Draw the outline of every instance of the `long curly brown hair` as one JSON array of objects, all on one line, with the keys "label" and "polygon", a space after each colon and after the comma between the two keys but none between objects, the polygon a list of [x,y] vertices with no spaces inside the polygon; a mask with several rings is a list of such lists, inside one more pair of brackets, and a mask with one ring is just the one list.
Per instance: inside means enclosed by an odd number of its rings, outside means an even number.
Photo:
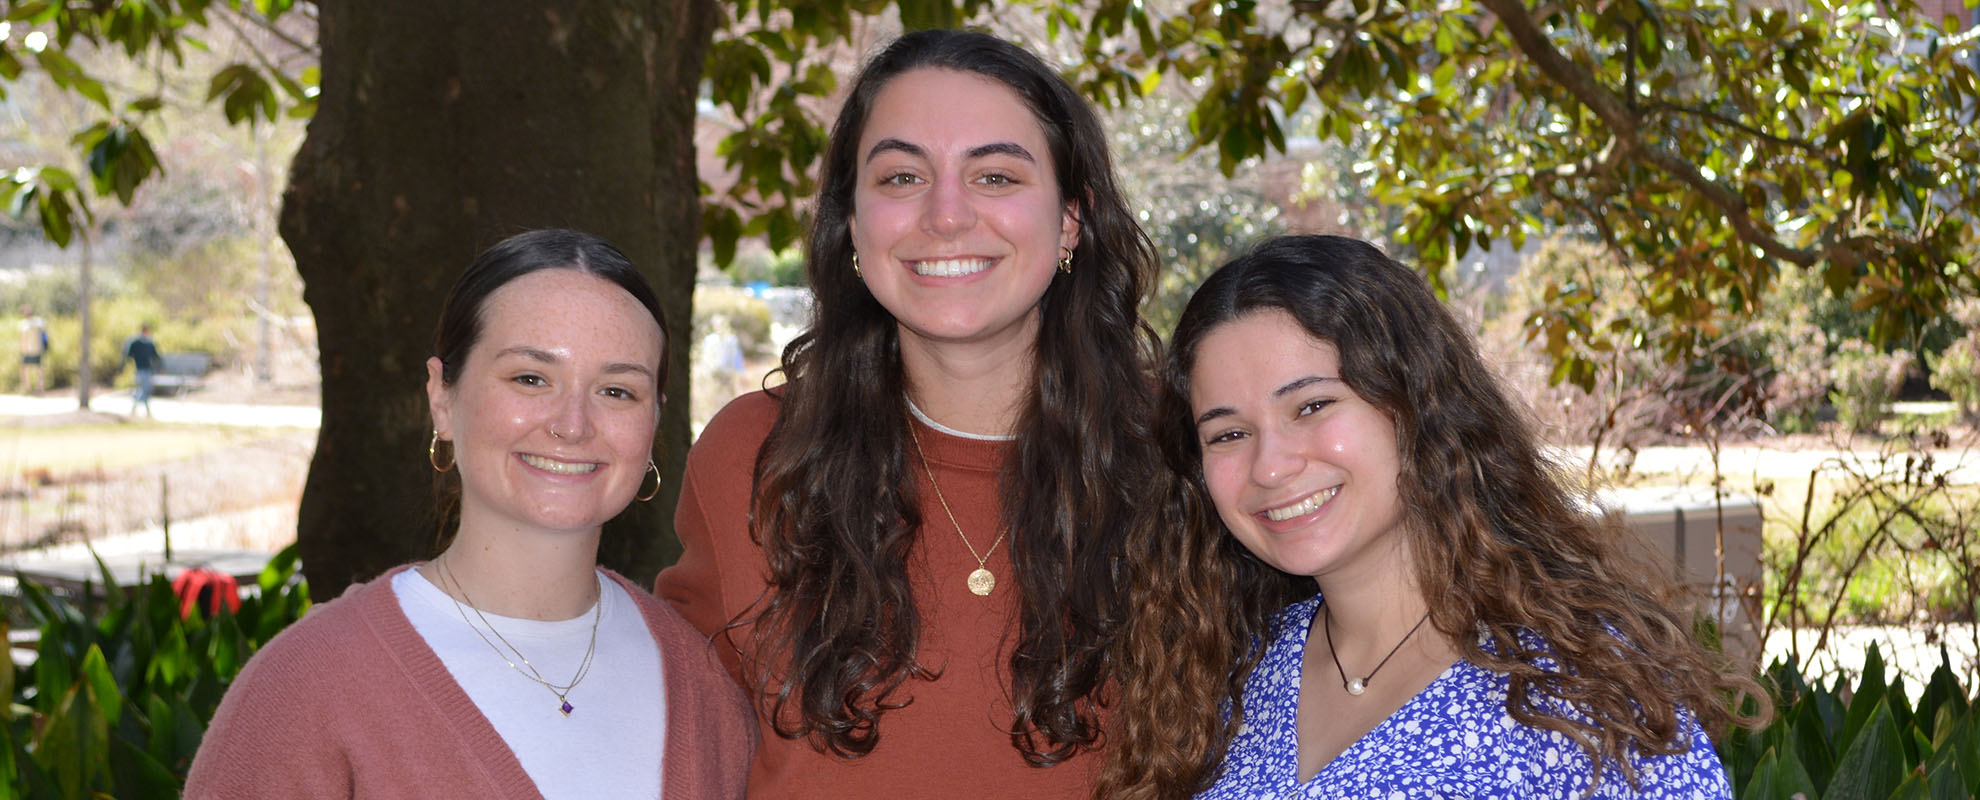
[{"label": "long curly brown hair", "polygon": [[[1632,782],[1634,756],[1683,752],[1682,711],[1689,708],[1708,732],[1755,721],[1733,711],[1742,695],[1767,704],[1757,683],[1693,640],[1688,620],[1672,609],[1678,594],[1667,569],[1647,565],[1624,544],[1630,535],[1619,520],[1589,514],[1539,450],[1531,425],[1506,396],[1463,329],[1418,274],[1362,241],[1330,235],[1273,238],[1221,268],[1196,291],[1171,340],[1157,426],[1166,461],[1177,477],[1167,499],[1182,529],[1150,534],[1125,548],[1133,577],[1116,670],[1121,683],[1114,747],[1096,796],[1115,798],[1187,797],[1211,783],[1243,716],[1242,686],[1260,657],[1276,610],[1314,592],[1310,579],[1289,577],[1251,556],[1225,529],[1207,495],[1188,397],[1197,346],[1216,327],[1254,312],[1284,311],[1314,337],[1337,347],[1345,385],[1393,418],[1401,455],[1399,491],[1407,540],[1433,624],[1473,664],[1510,675],[1508,713],[1523,724],[1565,733],[1599,763],[1619,764]],[[1548,697],[1571,704],[1586,720],[1548,714]],[[1539,635],[1539,647],[1519,636],[1522,630]]]},{"label": "long curly brown hair", "polygon": [[1144,500],[1161,475],[1152,432],[1157,338],[1136,312],[1153,279],[1154,249],[1129,212],[1115,181],[1102,127],[1092,109],[1041,60],[1014,45],[986,34],[927,30],[898,38],[864,68],[832,130],[809,246],[808,273],[816,298],[814,323],[784,351],[778,417],[755,462],[751,530],[767,554],[769,592],[737,622],[753,622],[748,669],[776,732],[848,758],[868,753],[878,744],[883,713],[912,700],[908,680],[935,677],[916,658],[921,623],[907,573],[919,525],[897,323],[854,275],[849,227],[860,137],[874,100],[890,80],[913,69],[963,70],[999,82],[1025,101],[1045,134],[1060,191],[1081,221],[1070,273],[1056,276],[1041,300],[1032,392],[1015,426],[1016,446],[1000,477],[1003,526],[1009,531],[1020,610],[1009,660],[1013,745],[1034,765],[1051,765],[1095,744],[1099,736],[1096,694],[1108,681],[1107,653],[1118,618],[1118,546],[1153,517]]}]

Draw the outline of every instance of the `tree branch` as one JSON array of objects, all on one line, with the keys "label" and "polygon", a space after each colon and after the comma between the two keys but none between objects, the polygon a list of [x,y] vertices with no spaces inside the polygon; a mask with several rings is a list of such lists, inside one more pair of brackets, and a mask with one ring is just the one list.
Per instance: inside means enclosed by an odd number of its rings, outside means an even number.
[{"label": "tree branch", "polygon": [[1653,114],[1666,111],[1695,117],[1734,129],[1749,136],[1814,155],[1825,156],[1821,148],[1808,141],[1783,137],[1768,133],[1741,121],[1708,109],[1660,101],[1655,101],[1643,107],[1646,113]]},{"label": "tree branch", "polygon": [[[320,60],[320,53],[315,43],[303,41],[284,31],[275,22],[257,14],[251,14],[223,5],[221,9],[223,16],[242,20],[278,39],[301,53],[313,55],[314,60]],[[246,41],[244,33],[238,23],[229,21],[229,26]],[[299,11],[307,6],[298,6]]]},{"label": "tree branch", "polygon": [[1616,137],[1621,155],[1630,156],[1670,175],[1696,191],[1725,217],[1740,239],[1776,258],[1805,267],[1815,264],[1823,254],[1818,250],[1791,247],[1763,229],[1750,215],[1743,197],[1731,188],[1705,177],[1693,163],[1644,140],[1642,121],[1621,100],[1586,71],[1576,66],[1549,42],[1521,0],[1480,0],[1498,19],[1513,42],[1543,75],[1560,85],[1598,116]]}]

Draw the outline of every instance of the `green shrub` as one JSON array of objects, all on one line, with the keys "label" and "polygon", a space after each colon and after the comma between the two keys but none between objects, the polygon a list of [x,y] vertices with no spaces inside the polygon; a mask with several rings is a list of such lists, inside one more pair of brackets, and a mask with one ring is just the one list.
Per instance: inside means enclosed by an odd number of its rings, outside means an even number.
[{"label": "green shrub", "polygon": [[[225,235],[182,248],[156,249],[137,248],[118,259],[102,263],[93,274],[92,295],[91,367],[95,384],[128,387],[135,381],[131,369],[118,370],[124,343],[137,333],[140,323],[152,322],[158,348],[165,353],[196,352],[213,356],[216,370],[250,358],[260,320],[265,315],[284,320],[309,313],[301,298],[301,281],[284,257],[270,263],[265,239],[239,235]],[[69,266],[29,277],[24,284],[0,285],[0,327],[8,337],[3,354],[9,369],[0,369],[0,391],[19,391],[18,357],[12,340],[20,304],[29,304],[49,322],[50,352],[45,364],[48,387],[75,387],[81,339],[79,271]]]},{"label": "green shrub", "polygon": [[805,261],[802,249],[793,247],[780,252],[772,252],[766,248],[739,248],[735,260],[730,267],[730,272],[737,283],[744,285],[759,282],[782,287],[801,286],[805,284]]},{"label": "green shrub", "polygon": [[714,286],[698,286],[695,291],[695,310],[692,329],[695,345],[724,326],[735,334],[745,355],[753,359],[769,355],[772,346],[771,329],[772,320],[768,303],[741,290]]},{"label": "green shrub", "polygon": [[1849,430],[1859,433],[1875,432],[1888,404],[1893,399],[1912,363],[1911,353],[1901,350],[1885,354],[1859,339],[1842,342],[1834,355],[1833,366],[1835,390],[1830,393],[1839,419]]},{"label": "green shrub", "polygon": [[273,557],[258,579],[259,594],[242,599],[238,612],[223,611],[211,618],[180,618],[178,597],[162,574],[126,592],[109,591],[101,603],[76,606],[25,580],[20,587],[27,611],[41,630],[37,661],[32,670],[17,672],[10,658],[0,663],[0,687],[10,699],[0,737],[0,796],[63,798],[140,798],[177,796],[202,736],[229,683],[255,650],[302,615],[310,604],[307,586],[296,574],[296,552],[294,545]]},{"label": "green shrub", "polygon": [[1767,384],[1767,413],[1770,423],[1783,434],[1814,431],[1821,406],[1827,397],[1830,371],[1826,333],[1806,318],[1804,312],[1761,325],[1767,348],[1773,356],[1773,373]]},{"label": "green shrub", "polygon": [[1973,619],[1972,592],[1980,557],[1980,488],[1949,479],[1958,462],[1939,464],[1914,447],[1890,447],[1875,456],[1848,455],[1849,467],[1832,467],[1823,495],[1795,495],[1767,508],[1762,558],[1764,582],[1763,603],[1778,625],[1793,627],[1838,624],[1911,624],[1930,619]]},{"label": "green shrub", "polygon": [[[153,338],[162,353],[198,352],[216,356],[221,362],[238,348],[228,345],[228,320],[211,317],[180,319],[166,316],[155,301],[127,297],[96,301],[90,337],[92,376],[95,385],[126,387],[135,384],[134,372],[123,365],[123,347],[145,322],[153,325]],[[81,320],[73,315],[45,315],[51,345],[42,362],[48,388],[75,387],[79,373]],[[0,369],[0,391],[21,391],[18,354],[9,349],[6,358],[7,369]],[[16,314],[0,321],[0,328],[8,332],[10,349],[19,318]]]},{"label": "green shrub", "polygon": [[1980,332],[1975,332],[1955,341],[1943,351],[1927,358],[1931,373],[1930,382],[1932,387],[1947,394],[1958,407],[1961,417],[1971,422],[1980,421]]},{"label": "green shrub", "polygon": [[1775,717],[1760,730],[1735,729],[1719,740],[1718,751],[1738,798],[1760,800],[1783,798],[1873,800],[1980,796],[1980,718],[1969,690],[1962,688],[1942,649],[1942,663],[1933,674],[1915,707],[1909,702],[1901,679],[1888,683],[1881,655],[1874,646],[1868,651],[1860,679],[1853,688],[1839,680],[1830,688],[1809,685],[1795,669],[1777,662],[1764,678],[1776,699]]}]

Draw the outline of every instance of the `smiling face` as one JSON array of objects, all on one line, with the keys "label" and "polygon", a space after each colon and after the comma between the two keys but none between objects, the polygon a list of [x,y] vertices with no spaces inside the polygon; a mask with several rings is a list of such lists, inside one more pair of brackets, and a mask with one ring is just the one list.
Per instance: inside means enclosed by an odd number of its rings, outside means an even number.
[{"label": "smiling face", "polygon": [[899,75],[878,94],[863,129],[850,227],[863,278],[875,298],[899,321],[904,338],[935,342],[1019,341],[1028,344],[1036,332],[1038,303],[1051,282],[1062,248],[1077,246],[1079,222],[1061,196],[1046,138],[1033,113],[1013,91],[998,82],[967,72],[922,67]]},{"label": "smiling face", "polygon": [[1225,525],[1257,558],[1283,571],[1324,581],[1328,576],[1375,580],[1392,578],[1406,561],[1398,487],[1400,463],[1395,426],[1389,415],[1361,398],[1342,381],[1338,352],[1332,344],[1313,338],[1285,311],[1265,309],[1217,326],[1200,340],[1190,374],[1190,403],[1201,449],[1204,481]]},{"label": "smiling face", "polygon": [[593,533],[630,503],[643,481],[659,416],[658,367],[661,361],[662,334],[652,315],[626,291],[606,280],[573,269],[551,268],[524,274],[491,293],[481,309],[482,330],[453,386],[444,384],[440,359],[429,359],[427,391],[436,431],[453,444],[462,484],[461,530],[573,531]]}]

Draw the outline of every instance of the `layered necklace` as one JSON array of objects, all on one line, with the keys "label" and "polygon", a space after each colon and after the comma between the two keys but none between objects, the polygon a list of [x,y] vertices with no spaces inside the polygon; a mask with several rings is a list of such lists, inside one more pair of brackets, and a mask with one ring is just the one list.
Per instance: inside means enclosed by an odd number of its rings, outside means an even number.
[{"label": "layered necklace", "polygon": [[939,502],[968,551],[978,564],[978,568],[969,574],[966,581],[967,588],[975,595],[988,596],[997,584],[994,574],[987,569],[987,561],[1005,538],[1007,531],[1000,531],[998,537],[988,549],[979,554],[965,534],[942,493],[932,468],[921,446],[915,424],[911,421],[908,426],[917,455],[937,496]]},{"label": "layered necklace", "polygon": [[1370,672],[1359,678],[1350,679],[1343,667],[1334,646],[1331,634],[1331,613],[1327,604],[1323,603],[1323,628],[1330,654],[1342,681],[1343,688],[1350,696],[1360,696],[1365,692],[1369,682],[1374,676],[1400,649],[1427,620],[1429,615],[1427,610],[1423,616]]},{"label": "layered necklace", "polygon": [[[544,687],[558,698],[560,714],[567,717],[576,709],[567,696],[588,674],[593,662],[604,597],[602,589],[595,605],[589,643],[578,668],[568,683],[558,684],[547,680],[514,645],[505,639],[481,611],[445,564],[436,559],[436,567],[465,601],[466,605],[449,595],[465,623],[518,674]],[[496,640],[490,640],[481,627],[468,620],[467,612],[470,608]]]}]

